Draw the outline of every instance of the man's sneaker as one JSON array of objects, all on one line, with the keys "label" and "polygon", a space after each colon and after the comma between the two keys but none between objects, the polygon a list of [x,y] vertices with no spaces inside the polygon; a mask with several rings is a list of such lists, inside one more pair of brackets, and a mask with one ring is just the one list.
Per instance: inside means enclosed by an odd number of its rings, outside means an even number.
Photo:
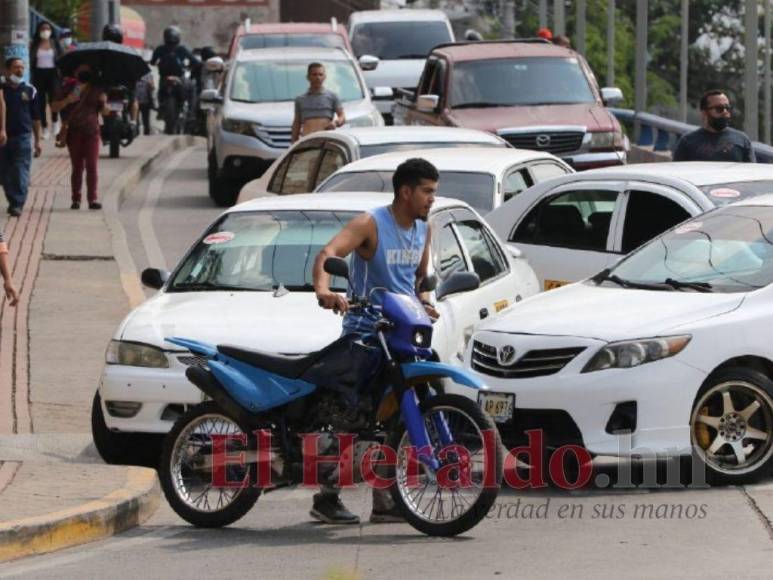
[{"label": "man's sneaker", "polygon": [[389,510],[379,510],[373,509],[369,519],[370,523],[378,524],[385,523],[405,523],[406,521],[402,511],[399,506],[395,505]]},{"label": "man's sneaker", "polygon": [[9,207],[8,210],[8,215],[12,217],[20,217],[22,213],[22,209],[18,207]]},{"label": "man's sneaker", "polygon": [[360,521],[359,517],[348,511],[337,494],[326,494],[318,493],[314,495],[313,507],[309,514],[314,518],[322,522],[329,524],[358,524]]}]

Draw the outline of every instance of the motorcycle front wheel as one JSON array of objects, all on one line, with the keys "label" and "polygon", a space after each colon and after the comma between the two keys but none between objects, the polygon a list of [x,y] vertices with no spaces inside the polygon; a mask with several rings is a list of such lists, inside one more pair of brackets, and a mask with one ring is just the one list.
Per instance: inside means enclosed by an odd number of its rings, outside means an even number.
[{"label": "motorcycle front wheel", "polygon": [[[454,536],[470,530],[484,518],[496,500],[503,476],[503,450],[499,434],[491,418],[474,402],[464,396],[445,394],[426,400],[420,408],[433,451],[441,466],[437,471],[433,471],[416,458],[416,451],[402,422],[390,435],[388,444],[397,454],[397,464],[389,470],[392,481],[390,493],[406,519],[416,530],[431,536]],[[443,443],[449,433],[453,442],[450,446]]]},{"label": "motorcycle front wheel", "polygon": [[163,103],[163,118],[165,125],[165,134],[170,135],[178,134],[179,118],[179,113],[177,101],[173,96],[167,96]]},{"label": "motorcycle front wheel", "polygon": [[179,418],[165,440],[158,472],[162,489],[169,504],[180,517],[197,527],[214,528],[229,525],[244,516],[258,500],[261,490],[254,487],[256,463],[227,466],[225,476],[227,483],[223,485],[213,480],[213,435],[229,436],[226,445],[226,452],[232,457],[242,452],[249,452],[252,438],[248,436],[246,445],[232,437],[249,432],[224,413],[216,403],[209,401],[195,406]]}]

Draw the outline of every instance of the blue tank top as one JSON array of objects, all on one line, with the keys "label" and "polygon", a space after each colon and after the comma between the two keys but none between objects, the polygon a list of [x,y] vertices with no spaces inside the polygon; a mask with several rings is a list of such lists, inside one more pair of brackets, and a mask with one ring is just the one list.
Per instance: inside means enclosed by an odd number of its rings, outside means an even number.
[{"label": "blue tank top", "polygon": [[[382,287],[391,292],[415,296],[416,273],[424,251],[427,233],[427,223],[417,219],[411,228],[403,229],[393,217],[390,205],[369,211],[375,222],[377,233],[377,246],[373,257],[366,262],[356,251],[352,257],[350,273],[351,287],[350,294],[371,298],[373,304],[381,305],[383,292],[369,293],[373,288]],[[347,313],[343,321],[344,334],[372,332],[375,320],[360,313]]]}]

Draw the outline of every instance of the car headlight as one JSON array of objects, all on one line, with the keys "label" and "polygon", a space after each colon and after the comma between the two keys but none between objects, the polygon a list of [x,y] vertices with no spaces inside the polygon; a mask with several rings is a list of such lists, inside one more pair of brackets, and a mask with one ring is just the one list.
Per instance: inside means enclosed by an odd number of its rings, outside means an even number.
[{"label": "car headlight", "polygon": [[167,357],[160,348],[150,345],[124,341],[112,340],[108,346],[106,353],[106,363],[130,366],[157,368],[169,368],[169,363]]},{"label": "car headlight", "polygon": [[349,119],[347,118],[346,126],[351,127],[362,127],[381,126],[384,124],[381,115],[378,111],[374,111],[368,114]]},{"label": "car headlight", "polygon": [[591,132],[590,145],[590,149],[621,149],[623,146],[623,138],[622,133],[614,131],[608,132]]},{"label": "car headlight", "polygon": [[255,132],[253,128],[253,123],[243,120],[228,118],[224,118],[222,121],[222,129],[227,132],[245,135],[253,137],[255,136]]},{"label": "car headlight", "polygon": [[691,339],[690,334],[670,337],[664,337],[611,343],[602,348],[585,366],[581,372],[585,373],[612,368],[630,368],[676,355],[684,349]]},{"label": "car headlight", "polygon": [[415,330],[413,337],[413,345],[418,347],[425,348],[429,348],[431,341],[431,329],[427,328],[422,328]]}]

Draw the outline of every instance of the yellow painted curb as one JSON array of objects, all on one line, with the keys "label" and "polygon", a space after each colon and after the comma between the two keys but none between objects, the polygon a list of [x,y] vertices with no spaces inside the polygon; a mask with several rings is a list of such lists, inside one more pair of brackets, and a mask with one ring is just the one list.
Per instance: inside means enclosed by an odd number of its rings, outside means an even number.
[{"label": "yellow painted curb", "polygon": [[136,526],[148,519],[158,507],[160,500],[160,490],[155,470],[137,467],[127,467],[127,481],[125,486],[101,498],[70,509],[39,516],[0,523],[0,562],[11,560],[27,556],[46,553],[104,538]]}]

